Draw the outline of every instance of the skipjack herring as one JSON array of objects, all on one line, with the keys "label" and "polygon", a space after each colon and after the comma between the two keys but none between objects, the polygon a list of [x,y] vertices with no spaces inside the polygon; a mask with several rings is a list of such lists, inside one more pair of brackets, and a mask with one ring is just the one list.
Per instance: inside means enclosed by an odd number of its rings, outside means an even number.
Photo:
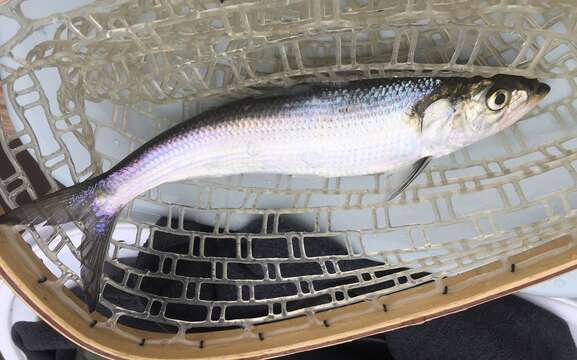
[{"label": "skipjack herring", "polygon": [[222,176],[243,173],[276,173],[330,177],[401,171],[402,167],[408,170],[390,190],[390,198],[394,198],[422,171],[432,158],[442,156],[494,134],[510,126],[533,108],[550,91],[548,86],[535,80],[511,76],[496,76],[492,78],[406,78],[362,80],[344,83],[301,85],[293,88],[271,91],[269,97],[245,99],[201,114],[169,130],[148,142],[106,173],[69,188],[64,189],[16,209],[0,218],[2,224],[57,224],[75,221],[83,223],[87,235],[80,247],[82,258],[82,278],[91,312],[95,309],[98,299],[102,267],[116,217],[124,206],[140,194],[161,184],[191,178]]}]

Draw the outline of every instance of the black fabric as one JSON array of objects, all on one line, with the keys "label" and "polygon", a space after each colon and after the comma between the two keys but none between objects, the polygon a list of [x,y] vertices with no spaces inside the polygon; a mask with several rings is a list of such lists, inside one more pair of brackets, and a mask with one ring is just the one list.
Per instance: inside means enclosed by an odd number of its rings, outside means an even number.
[{"label": "black fabric", "polygon": [[[348,359],[355,358],[389,360],[436,360],[467,359],[508,360],[524,359],[577,360],[577,352],[567,325],[562,319],[518,297],[509,296],[453,315],[422,324],[332,347],[284,357],[291,360],[306,360],[315,358]],[[12,334],[15,342],[27,355],[30,360],[72,359],[74,355],[73,345],[44,323],[16,323],[13,328]],[[163,232],[155,232],[154,246],[170,252],[187,253],[190,245],[186,238],[179,238]],[[346,251],[340,241],[324,238],[317,241],[309,241],[304,249],[306,253],[339,254]],[[151,278],[142,279],[141,288],[153,289],[158,295],[170,297],[181,293],[180,285]],[[143,270],[159,271],[158,259],[141,253],[135,259],[123,259],[124,262]],[[128,318],[122,323],[150,331],[171,331],[166,325]],[[119,292],[112,301],[119,305],[129,307],[145,307],[144,300]],[[204,290],[207,296],[220,299],[237,296],[236,288],[209,288]],[[359,259],[345,264],[353,269],[374,266],[380,263],[367,259]],[[245,278],[254,275],[254,269],[248,265],[235,267],[235,276]],[[303,226],[297,223],[281,221],[278,232],[302,230]],[[186,222],[185,228],[210,233],[213,229],[193,222]],[[230,316],[241,318],[249,315],[253,309],[238,307]],[[256,222],[247,225],[241,232],[259,232],[262,225]],[[191,272],[198,271],[199,264],[192,261],[183,267],[180,271]],[[269,288],[269,295],[282,295],[286,290],[285,285]],[[312,306],[323,300],[313,297],[297,306]],[[347,279],[335,278],[322,286],[330,286]],[[122,274],[107,273],[111,279],[122,279]],[[299,266],[282,274],[291,276],[291,271],[301,271]],[[109,315],[104,307],[98,309],[104,316]],[[269,253],[274,250],[266,247],[261,250]],[[217,254],[220,249],[216,248],[210,251]],[[160,221],[159,226],[167,223],[165,219]],[[403,269],[391,269],[388,274]],[[259,255],[253,248],[253,257]]]},{"label": "black fabric", "polygon": [[388,347],[383,338],[377,337],[369,337],[359,340],[330,347],[287,356],[278,358],[284,360],[330,360],[350,360],[354,359],[371,360],[395,360],[389,352]]},{"label": "black fabric", "polygon": [[463,312],[443,317],[422,325],[410,327],[382,335],[395,359],[428,360],[476,359],[507,360],[577,360],[577,351],[567,324],[555,315],[525,300],[515,296],[508,296],[476,307]]},{"label": "black fabric", "polygon": [[25,354],[28,360],[71,360],[75,359],[76,353],[76,349],[74,345],[44,322],[18,322],[12,326],[12,338],[14,342]]}]

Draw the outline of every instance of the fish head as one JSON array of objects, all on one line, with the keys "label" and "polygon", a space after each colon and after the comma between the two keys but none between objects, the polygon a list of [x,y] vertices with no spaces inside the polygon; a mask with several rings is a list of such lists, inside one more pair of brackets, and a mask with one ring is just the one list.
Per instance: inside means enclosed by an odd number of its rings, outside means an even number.
[{"label": "fish head", "polygon": [[479,77],[468,79],[460,84],[455,84],[446,93],[453,109],[448,123],[449,131],[447,140],[452,147],[463,147],[499,132],[514,124],[535,107],[537,103],[549,93],[550,87],[540,81],[517,76],[498,75],[491,78],[483,78]]}]

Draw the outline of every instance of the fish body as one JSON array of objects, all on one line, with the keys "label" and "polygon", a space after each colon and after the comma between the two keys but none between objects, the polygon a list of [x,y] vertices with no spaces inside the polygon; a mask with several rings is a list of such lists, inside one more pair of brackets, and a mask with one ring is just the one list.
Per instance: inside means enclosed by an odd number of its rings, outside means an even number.
[{"label": "fish body", "polygon": [[442,80],[416,78],[398,82],[360,81],[348,86],[313,86],[299,93],[260,99],[247,99],[208,112],[179,126],[140,149],[112,170],[104,183],[109,193],[114,194],[113,201],[106,200],[110,210],[122,206],[140,193],[166,182],[198,177],[208,177],[247,173],[275,173],[329,177],[368,174],[391,170],[426,156],[431,156],[435,152],[423,138],[419,123],[411,109],[437,88]]},{"label": "fish body", "polygon": [[408,166],[410,171],[390,193],[394,197],[413,180],[432,158],[442,156],[496,133],[511,125],[529,111],[549,90],[547,86],[535,80],[509,76],[498,76],[493,78],[411,78],[362,80],[341,84],[319,84],[281,91],[264,98],[244,99],[201,114],[171,129],[148,142],[106,173],[70,188],[64,189],[0,217],[0,223],[22,223],[35,224],[45,220],[49,223],[81,221],[89,233],[81,246],[82,260],[82,276],[91,311],[96,307],[102,266],[115,218],[124,206],[140,194],[162,184],[192,178],[221,176],[245,173],[273,173],[329,177],[359,175],[393,171]]}]

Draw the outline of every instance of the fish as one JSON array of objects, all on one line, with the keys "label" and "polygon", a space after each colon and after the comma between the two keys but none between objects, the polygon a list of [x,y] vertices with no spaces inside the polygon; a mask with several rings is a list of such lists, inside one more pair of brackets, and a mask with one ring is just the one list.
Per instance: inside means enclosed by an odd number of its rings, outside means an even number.
[{"label": "fish", "polygon": [[78,249],[81,256],[81,278],[89,311],[94,311],[98,303],[102,270],[110,239],[117,217],[127,204],[141,194],[162,184],[197,178],[216,177],[246,173],[265,173],[333,177],[363,175],[404,170],[390,189],[389,199],[395,198],[419,175],[431,160],[453,152],[506,129],[527,114],[550,90],[549,86],[535,79],[505,75],[490,77],[418,77],[371,79],[334,83],[315,83],[266,91],[266,95],[242,99],[202,113],[166,131],[143,145],[109,170],[84,182],[65,188],[17,208],[0,217],[0,224],[17,225],[61,224],[75,222],[82,225],[86,235]]}]

